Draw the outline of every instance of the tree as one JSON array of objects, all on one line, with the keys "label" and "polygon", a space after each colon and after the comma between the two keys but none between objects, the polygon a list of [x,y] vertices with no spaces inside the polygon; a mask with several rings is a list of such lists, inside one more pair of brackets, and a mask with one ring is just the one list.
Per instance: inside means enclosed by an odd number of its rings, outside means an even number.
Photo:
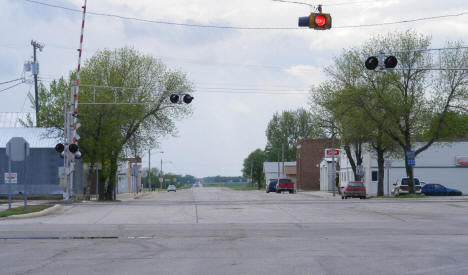
[{"label": "tree", "polygon": [[266,158],[265,152],[260,149],[257,149],[249,154],[247,158],[244,160],[242,172],[244,177],[252,179],[252,183],[256,181],[258,189],[261,189],[263,185],[262,184],[264,180],[263,164]]},{"label": "tree", "polygon": [[[85,160],[92,165],[97,162],[103,163],[105,181],[100,182],[100,199],[115,199],[114,189],[117,182],[117,171],[119,158],[126,157],[136,157],[149,148],[153,147],[160,137],[177,133],[173,120],[182,118],[190,114],[190,105],[183,104],[171,104],[168,98],[171,93],[180,91],[191,92],[193,88],[183,72],[168,70],[161,61],[155,58],[141,53],[131,48],[124,48],[112,51],[108,50],[99,51],[84,63],[81,72],[81,82],[79,98],[80,102],[78,116],[81,126],[78,131],[81,138],[78,143]],[[64,93],[69,96],[70,86],[62,79],[51,83],[49,91],[42,89],[39,103],[41,105],[39,118],[40,124],[57,129],[63,129],[63,122],[57,114],[63,114],[63,104]],[[76,76],[73,71],[70,75],[70,84]],[[93,101],[95,105],[82,105]],[[114,102],[118,104],[100,104]],[[116,89],[112,87],[126,87]],[[41,101],[41,97],[48,100]]]},{"label": "tree", "polygon": [[[461,70],[449,70],[431,71],[424,69],[431,66],[433,57],[431,53],[423,51],[430,47],[430,37],[408,31],[404,33],[396,33],[372,39],[364,46],[360,58],[361,64],[377,48],[385,52],[395,53],[401,69],[383,74],[379,74],[372,71],[365,71],[362,78],[366,88],[356,102],[375,123],[384,129],[385,134],[398,144],[402,152],[414,151],[415,156],[426,150],[437,140],[453,138],[453,134],[444,137],[444,125],[452,124],[454,116],[449,115],[457,111],[465,101],[467,96],[468,72]],[[440,52],[440,67],[454,68],[452,67],[466,68],[468,64],[468,50],[460,47],[462,43],[447,43],[448,47],[457,49]],[[414,193],[414,179],[413,166],[408,165],[408,158],[405,153],[405,161],[406,173],[409,179],[410,193]],[[379,116],[374,113],[375,107],[385,112],[386,116]],[[381,89],[381,83],[389,83],[388,87]],[[463,133],[456,131],[458,135]]]},{"label": "tree", "polygon": [[281,114],[275,113],[269,122],[266,130],[267,142],[266,157],[268,161],[278,161],[278,155],[281,158],[284,149],[284,161],[295,161],[297,148],[296,147],[298,138],[299,139],[313,138],[322,135],[321,130],[313,127],[313,121],[311,113],[304,109],[301,108],[294,111],[283,111]]}]

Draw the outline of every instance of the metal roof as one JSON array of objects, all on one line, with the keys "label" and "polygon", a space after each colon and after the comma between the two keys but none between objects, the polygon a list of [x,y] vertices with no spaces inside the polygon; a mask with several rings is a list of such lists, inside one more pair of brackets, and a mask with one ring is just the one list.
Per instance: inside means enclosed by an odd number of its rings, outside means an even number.
[{"label": "metal roof", "polygon": [[30,148],[54,148],[58,141],[56,138],[47,138],[48,128],[0,128],[0,148],[5,148],[9,140],[14,137],[23,137],[29,144]]}]

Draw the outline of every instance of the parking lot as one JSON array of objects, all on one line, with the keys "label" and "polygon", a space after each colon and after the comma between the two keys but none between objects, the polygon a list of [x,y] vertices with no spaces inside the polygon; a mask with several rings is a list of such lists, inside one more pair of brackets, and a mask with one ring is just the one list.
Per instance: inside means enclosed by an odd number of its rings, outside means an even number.
[{"label": "parking lot", "polygon": [[105,273],[128,274],[468,274],[468,236],[468,200],[464,197],[452,197],[421,199],[373,199],[369,200],[351,199],[345,200],[325,194],[310,192],[294,194],[267,194],[263,191],[236,191],[226,188],[195,188],[169,192],[145,194],[135,199],[131,196],[123,197],[121,203],[89,202],[66,205],[56,214],[28,219],[0,219],[0,233],[2,273],[61,274],[100,274]]}]

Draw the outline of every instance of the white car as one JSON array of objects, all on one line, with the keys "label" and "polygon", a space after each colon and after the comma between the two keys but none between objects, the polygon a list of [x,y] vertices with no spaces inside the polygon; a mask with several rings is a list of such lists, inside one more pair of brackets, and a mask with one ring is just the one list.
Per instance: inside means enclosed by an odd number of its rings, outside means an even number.
[{"label": "white car", "polygon": [[[408,184],[409,180],[408,178],[404,178],[400,180],[402,181],[398,181],[394,184],[393,185],[395,186],[392,192],[393,196],[397,196],[401,194],[408,194],[409,192],[409,188]],[[418,178],[414,178],[414,183],[415,193],[417,194],[421,194],[421,184]]]},{"label": "white car", "polygon": [[167,192],[173,191],[176,192],[176,186],[171,184],[171,186],[170,184],[167,188]]}]

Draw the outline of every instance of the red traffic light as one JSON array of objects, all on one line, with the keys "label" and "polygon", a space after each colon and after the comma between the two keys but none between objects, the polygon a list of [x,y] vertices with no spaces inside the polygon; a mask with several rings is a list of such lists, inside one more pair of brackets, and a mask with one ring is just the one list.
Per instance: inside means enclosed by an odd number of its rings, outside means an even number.
[{"label": "red traffic light", "polygon": [[315,25],[319,27],[323,27],[326,23],[327,20],[325,16],[321,14],[317,14],[319,15],[316,15],[314,19]]},{"label": "red traffic light", "polygon": [[331,14],[321,13],[312,13],[307,17],[300,17],[298,22],[298,26],[301,27],[307,27],[312,28],[316,30],[326,30],[331,28],[332,24],[332,19],[330,15]]}]

